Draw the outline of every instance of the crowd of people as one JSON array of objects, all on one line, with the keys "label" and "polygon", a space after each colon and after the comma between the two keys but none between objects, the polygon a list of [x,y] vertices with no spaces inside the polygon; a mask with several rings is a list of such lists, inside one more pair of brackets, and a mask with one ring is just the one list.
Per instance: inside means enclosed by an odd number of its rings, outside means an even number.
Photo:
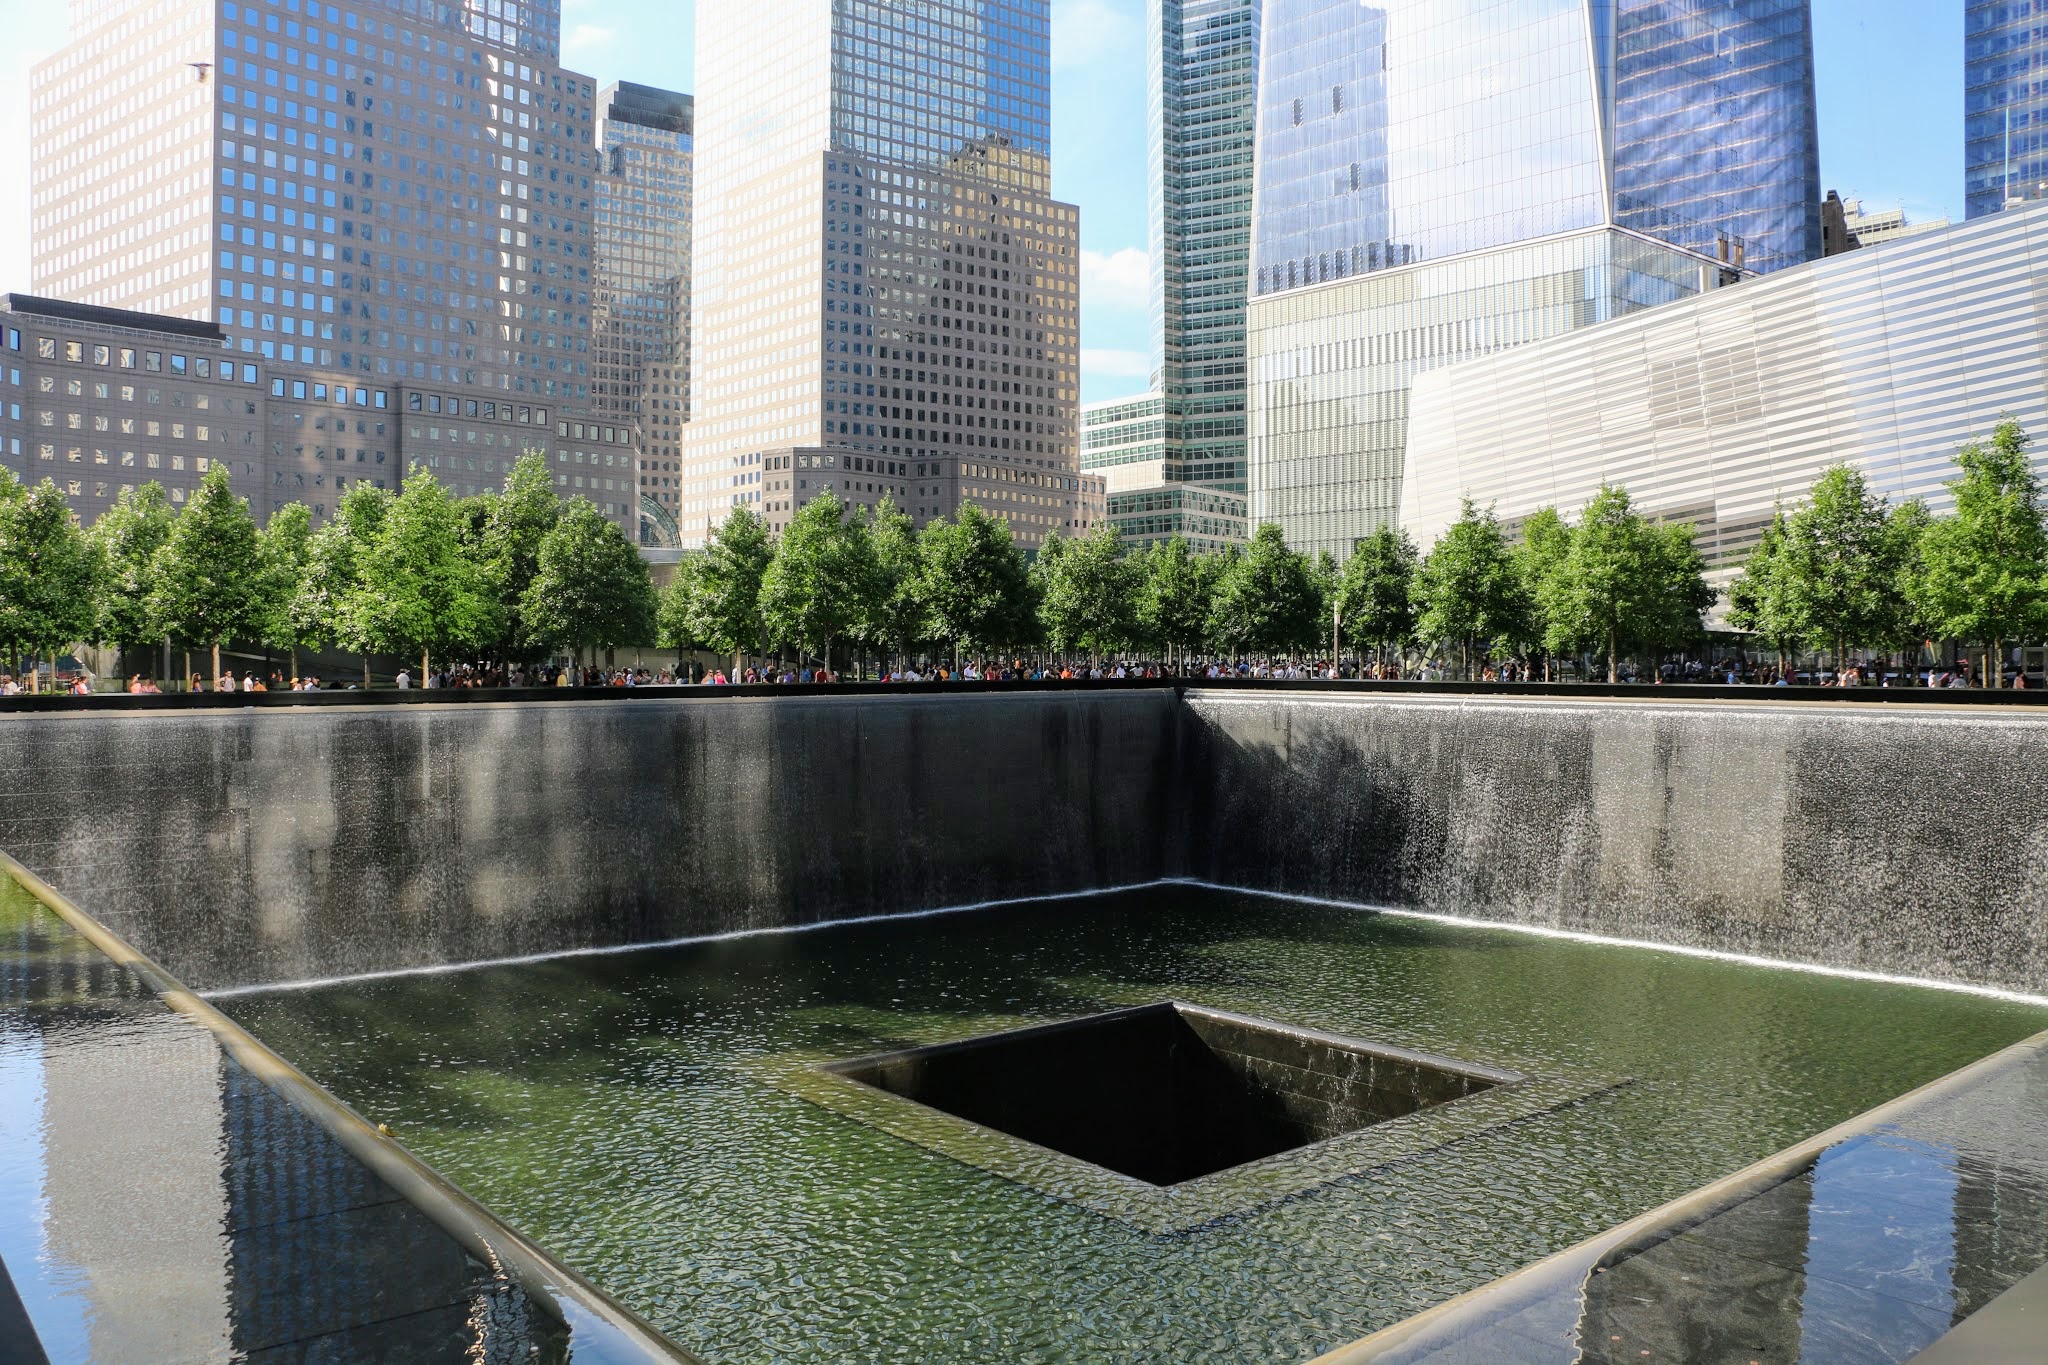
[{"label": "crowd of people", "polygon": [[[942,660],[894,662],[855,669],[855,681],[903,684],[997,681],[1045,682],[1145,679],[1456,682],[1456,672],[1442,660],[1426,656],[1405,661],[1201,659],[1175,661],[1014,657],[1008,660],[971,658],[956,665]],[[420,677],[410,666],[400,668],[392,681],[397,689],[608,688],[832,684],[846,680],[841,672],[813,663],[772,662],[734,667],[679,661],[675,666],[453,663]],[[1766,659],[1670,661],[1653,670],[1623,670],[1622,681],[1653,686],[1669,683],[1767,686],[1969,688],[1982,687],[1969,660],[1903,674],[1880,661],[1841,668],[1784,671]],[[246,670],[226,670],[215,685],[195,671],[177,691],[247,693],[362,690],[361,681]],[[1565,682],[1526,660],[1512,659],[1483,664],[1475,681],[1483,683]],[[105,690],[81,669],[62,681],[62,691],[82,696]],[[121,689],[131,695],[162,695],[165,690],[153,677],[135,673]],[[0,672],[0,696],[21,694],[26,680]],[[2040,688],[2023,669],[2014,669],[2006,686],[2019,689]]]}]

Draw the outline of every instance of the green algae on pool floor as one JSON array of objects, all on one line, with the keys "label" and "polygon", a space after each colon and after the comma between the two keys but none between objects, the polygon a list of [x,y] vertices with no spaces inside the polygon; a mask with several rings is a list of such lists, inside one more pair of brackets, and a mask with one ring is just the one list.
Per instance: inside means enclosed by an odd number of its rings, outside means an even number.
[{"label": "green algae on pool floor", "polygon": [[[482,1201],[715,1365],[745,1361],[1302,1361],[1575,1242],[2048,1026],[2048,1008],[1969,995],[1487,930],[1184,886],[640,951],[229,997],[219,1005]],[[1627,1076],[1628,1085],[1195,1230],[1160,1236],[969,1166],[789,1093],[778,1072],[1168,998],[1532,1074]]]}]

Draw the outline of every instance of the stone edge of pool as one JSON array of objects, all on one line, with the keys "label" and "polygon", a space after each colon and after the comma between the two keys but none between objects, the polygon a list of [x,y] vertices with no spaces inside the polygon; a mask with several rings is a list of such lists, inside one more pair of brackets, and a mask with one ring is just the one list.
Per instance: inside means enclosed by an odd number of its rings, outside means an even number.
[{"label": "stone edge of pool", "polygon": [[[163,1007],[209,1033],[223,1053],[333,1140],[374,1179],[422,1214],[460,1251],[517,1286],[534,1306],[566,1332],[572,1358],[615,1365],[700,1365],[696,1358],[452,1184],[386,1132],[368,1121],[182,984],[9,855],[0,850],[0,880],[12,880],[110,961],[141,978]],[[398,1333],[393,1344],[406,1353],[404,1320],[369,1316],[356,1324]],[[421,1341],[412,1350],[433,1349]]]}]

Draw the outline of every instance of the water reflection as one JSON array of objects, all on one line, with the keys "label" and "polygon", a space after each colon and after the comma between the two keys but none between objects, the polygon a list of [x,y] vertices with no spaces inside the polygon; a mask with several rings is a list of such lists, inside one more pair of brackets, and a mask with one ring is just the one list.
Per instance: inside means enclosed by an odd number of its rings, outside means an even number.
[{"label": "water reflection", "polygon": [[55,1361],[160,1362],[320,1357],[539,1361],[568,1359],[567,1331],[538,1313],[519,1290],[481,1265],[314,1123],[226,1055],[211,1033],[166,1008],[130,973],[116,966],[10,883],[0,882],[0,1261],[8,1288],[0,1288],[0,1355]]}]

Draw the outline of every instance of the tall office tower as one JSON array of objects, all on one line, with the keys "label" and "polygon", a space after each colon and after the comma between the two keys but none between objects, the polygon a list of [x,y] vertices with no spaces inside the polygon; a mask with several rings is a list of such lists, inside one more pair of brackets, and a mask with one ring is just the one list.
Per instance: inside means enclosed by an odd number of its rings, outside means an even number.
[{"label": "tall office tower", "polygon": [[857,506],[890,496],[920,523],[952,512],[967,498],[1008,519],[1020,545],[1038,545],[1048,531],[1085,529],[1091,487],[1077,466],[1078,211],[1049,195],[1049,0],[761,0],[699,7],[697,49],[699,170],[693,247],[692,374],[680,521],[684,544],[700,543],[735,506],[750,506],[778,527],[806,500],[826,490]]},{"label": "tall office tower", "polygon": [[1261,0],[1155,0],[1148,12],[1149,205],[1154,278],[1152,303],[1156,382],[1182,419],[1177,442],[1168,447],[1171,477],[1244,491],[1245,286],[1250,244]]},{"label": "tall office tower", "polygon": [[594,84],[553,64],[559,29],[559,0],[72,0],[70,41],[32,72],[34,278],[39,293],[82,303],[218,322],[234,353],[382,381],[486,392],[562,408],[588,400]]},{"label": "tall office tower", "polygon": [[1294,546],[1347,556],[1358,539],[1395,519],[1401,502],[1410,378],[1425,369],[1581,327],[1821,255],[1820,196],[1808,0],[1265,0],[1249,318],[1248,475],[1251,522],[1278,522]]},{"label": "tall office tower", "polygon": [[594,342],[591,406],[600,419],[628,424],[639,434],[638,531],[642,545],[677,545],[682,428],[687,415],[690,225],[692,173],[693,101],[689,95],[622,82],[605,87],[598,101],[601,166],[595,189]]},{"label": "tall office tower", "polygon": [[2036,5],[2005,0],[1968,0],[1965,10],[1965,175],[1966,219],[1997,212],[2011,203],[2048,199],[2048,30]]}]

